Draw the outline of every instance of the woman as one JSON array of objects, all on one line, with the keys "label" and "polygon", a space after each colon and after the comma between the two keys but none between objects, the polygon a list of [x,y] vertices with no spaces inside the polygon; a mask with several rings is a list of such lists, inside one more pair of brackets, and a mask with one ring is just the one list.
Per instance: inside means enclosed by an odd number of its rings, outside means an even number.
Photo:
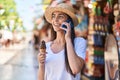
[{"label": "woman", "polygon": [[[45,12],[45,16],[48,22],[52,24],[53,28],[56,33],[56,38],[54,40],[47,43],[46,44],[46,54],[42,52],[40,52],[38,56],[39,66],[38,76],[39,80],[80,80],[80,72],[84,64],[85,55],[86,49],[86,40],[80,37],[75,38],[74,27],[75,26],[77,26],[78,22],[78,20],[74,13],[74,9],[70,6],[64,3],[61,3],[55,7],[51,7],[47,8]],[[68,23],[64,21],[69,20],[67,19],[72,19],[72,21]],[[62,25],[66,25],[67,28],[63,28]]]}]

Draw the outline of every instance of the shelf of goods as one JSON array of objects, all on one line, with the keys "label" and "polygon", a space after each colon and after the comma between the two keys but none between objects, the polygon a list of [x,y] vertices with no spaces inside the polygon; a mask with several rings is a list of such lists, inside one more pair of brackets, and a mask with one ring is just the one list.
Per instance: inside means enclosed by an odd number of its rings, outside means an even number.
[{"label": "shelf of goods", "polygon": [[87,50],[86,63],[86,67],[84,71],[84,74],[89,77],[96,77],[100,78],[104,76],[104,49],[105,39],[108,34],[109,36],[108,30],[109,22],[108,24],[108,19],[106,17],[98,16],[94,16],[94,23],[89,25],[91,26],[88,27],[89,32],[88,33],[88,46]]}]

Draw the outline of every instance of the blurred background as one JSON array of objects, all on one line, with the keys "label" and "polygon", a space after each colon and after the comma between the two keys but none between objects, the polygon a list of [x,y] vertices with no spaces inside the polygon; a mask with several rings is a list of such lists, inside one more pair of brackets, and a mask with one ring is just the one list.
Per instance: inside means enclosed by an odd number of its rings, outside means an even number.
[{"label": "blurred background", "polygon": [[[43,16],[45,8],[49,5],[50,1],[50,0],[29,0],[0,0],[0,72],[0,80],[37,80],[37,72],[38,68],[37,55],[39,51],[35,48],[34,49],[35,38],[34,40],[34,35],[36,35],[35,39],[37,37],[38,33],[37,31],[40,30],[36,27],[42,22],[41,16]],[[39,45],[38,41],[37,44]]]},{"label": "blurred background", "polygon": [[[117,24],[119,27],[120,25],[116,23],[120,21],[120,17],[118,17],[120,14],[120,9],[118,4],[120,4],[119,0],[0,0],[0,80],[37,80],[37,74],[38,66],[37,55],[39,52],[39,45],[41,40],[45,40],[46,42],[54,39],[53,32],[51,29],[51,25],[48,23],[44,17],[44,13],[46,8],[48,7],[55,6],[59,3],[66,3],[74,7],[76,16],[77,16],[79,20],[79,24],[75,29],[76,36],[80,36],[88,40],[88,45],[86,53],[86,61],[85,66],[82,72],[82,80],[105,80],[105,55],[104,57],[105,49],[105,38],[111,34],[113,34],[118,40],[118,42],[120,41],[119,36],[120,36],[120,32],[118,26],[112,26]],[[119,43],[115,43],[118,44],[120,45]],[[118,49],[120,50],[119,46]]]}]

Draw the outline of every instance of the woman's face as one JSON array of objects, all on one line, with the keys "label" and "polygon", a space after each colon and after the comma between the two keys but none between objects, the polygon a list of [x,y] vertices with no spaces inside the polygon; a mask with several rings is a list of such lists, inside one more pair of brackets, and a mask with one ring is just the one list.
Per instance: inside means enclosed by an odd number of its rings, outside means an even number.
[{"label": "woman's face", "polygon": [[61,31],[63,29],[60,29],[60,28],[62,24],[62,23],[66,21],[68,17],[65,13],[57,11],[55,12],[53,12],[52,17],[52,25],[54,30],[57,31]]}]

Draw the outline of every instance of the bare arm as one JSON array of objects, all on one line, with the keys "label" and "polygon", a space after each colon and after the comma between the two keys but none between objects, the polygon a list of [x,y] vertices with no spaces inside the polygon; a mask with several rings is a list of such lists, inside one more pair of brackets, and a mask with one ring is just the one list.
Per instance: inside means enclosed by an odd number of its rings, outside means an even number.
[{"label": "bare arm", "polygon": [[[74,75],[75,74],[76,74],[80,72],[84,64],[84,60],[76,54],[75,50],[74,49],[73,45],[71,41],[71,39],[67,39],[66,42],[67,49],[68,61],[71,69]],[[83,54],[84,54],[84,53],[83,52]]]},{"label": "bare arm", "polygon": [[38,75],[38,80],[44,80],[45,68],[45,57],[46,57],[45,53],[43,54],[38,54],[38,60],[39,64]]},{"label": "bare arm", "polygon": [[[65,36],[66,43],[67,49],[67,55],[69,64],[73,74],[76,74],[80,72],[84,64],[84,60],[76,54],[76,53],[71,40],[71,28],[70,23],[65,23],[64,21],[64,24],[68,27],[66,28],[62,28],[62,27],[60,28],[66,31]],[[83,47],[81,47],[80,50],[83,50],[81,48]],[[85,54],[84,52],[83,54]],[[78,44],[78,43],[77,42],[77,44]],[[81,45],[81,44],[80,43],[80,45]],[[79,48],[79,45],[78,46]]]},{"label": "bare arm", "polygon": [[38,80],[44,80],[45,67],[45,64],[41,64],[43,65],[39,64],[38,76]]}]

